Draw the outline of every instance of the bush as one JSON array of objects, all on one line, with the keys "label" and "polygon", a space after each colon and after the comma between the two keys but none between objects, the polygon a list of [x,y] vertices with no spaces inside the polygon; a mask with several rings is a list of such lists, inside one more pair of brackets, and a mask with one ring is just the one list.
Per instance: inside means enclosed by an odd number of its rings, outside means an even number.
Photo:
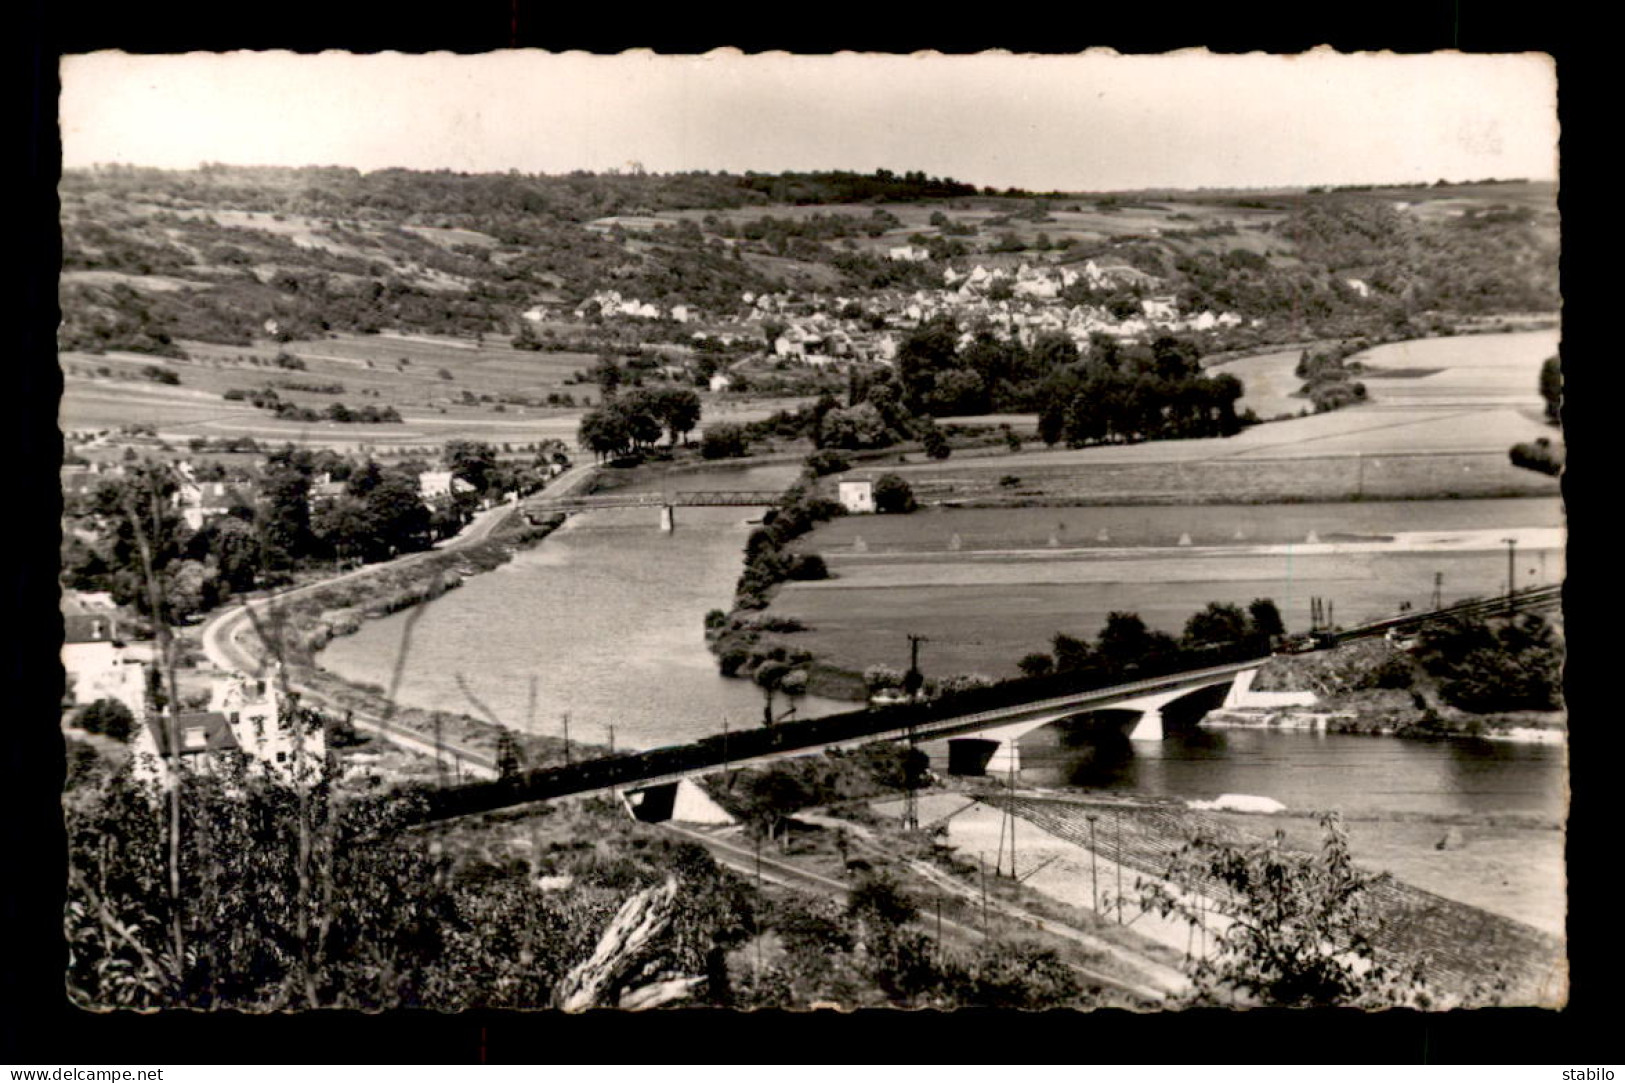
[{"label": "bush", "polygon": [[895,474],[885,474],[876,480],[873,489],[874,502],[878,512],[890,514],[905,514],[913,512],[917,506],[912,490],[908,483]]},{"label": "bush", "polygon": [[74,720],[75,725],[87,732],[99,734],[118,740],[127,740],[134,729],[135,720],[131,711],[120,701],[109,698],[103,698],[81,708]]},{"label": "bush", "polygon": [[741,426],[732,424],[717,424],[706,429],[701,440],[701,456],[708,460],[743,457],[749,454],[749,444],[745,431]]},{"label": "bush", "polygon": [[850,468],[850,461],[836,450],[825,449],[814,452],[807,457],[805,464],[815,477],[821,477],[845,471]]},{"label": "bush", "polygon": [[1520,443],[1512,447],[1509,454],[1511,463],[1515,466],[1553,476],[1559,475],[1562,471],[1564,463],[1564,454],[1562,450],[1553,446],[1548,438],[1542,437],[1531,443]]},{"label": "bush", "polygon": [[792,559],[788,571],[788,578],[802,581],[823,580],[830,577],[825,560],[819,554],[798,554]]}]

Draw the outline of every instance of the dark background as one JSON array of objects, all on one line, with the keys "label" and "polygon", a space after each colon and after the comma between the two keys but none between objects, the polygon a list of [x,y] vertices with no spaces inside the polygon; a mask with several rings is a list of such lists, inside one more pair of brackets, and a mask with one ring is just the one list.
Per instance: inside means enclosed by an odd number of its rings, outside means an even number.
[{"label": "dark background", "polygon": [[[7,16],[19,119],[10,159],[25,181],[24,213],[13,217],[12,262],[24,271],[9,293],[22,301],[5,373],[14,410],[5,423],[8,518],[3,582],[6,644],[0,713],[0,996],[0,1061],[12,1064],[632,1062],[1205,1063],[1618,1063],[1620,1047],[1599,1027],[1618,987],[1613,789],[1618,768],[1616,721],[1599,696],[1610,645],[1604,558],[1613,547],[1611,458],[1597,438],[1599,413],[1611,401],[1613,352],[1600,350],[1598,292],[1613,285],[1597,254],[1609,231],[1587,204],[1606,175],[1586,150],[1604,31],[1554,4],[1514,7],[1463,0],[1370,0],[1296,5],[1069,4],[1063,7],[819,5],[604,8],[520,0],[461,0],[424,5],[298,0],[277,5],[27,0]],[[60,444],[54,413],[61,386],[54,353],[57,228],[56,61],[61,54],[108,49],[153,53],[235,49],[480,52],[515,46],[611,53],[635,46],[683,54],[729,45],[745,51],[1014,52],[1073,53],[1096,45],[1139,53],[1205,46],[1221,52],[1294,52],[1325,44],[1342,50],[1548,52],[1557,58],[1563,138],[1562,212],[1582,229],[1564,232],[1564,276],[1570,550],[1568,612],[1573,799],[1570,837],[1571,1005],[1566,1011],[1498,1010],[1427,1015],[1399,1012],[1125,1014],[875,1012],[850,1015],[673,1011],[582,1015],[317,1013],[266,1017],[190,1013],[93,1015],[70,1008],[62,994],[65,957],[60,940],[63,870],[59,797],[64,755],[54,720],[60,685],[56,599]]]}]

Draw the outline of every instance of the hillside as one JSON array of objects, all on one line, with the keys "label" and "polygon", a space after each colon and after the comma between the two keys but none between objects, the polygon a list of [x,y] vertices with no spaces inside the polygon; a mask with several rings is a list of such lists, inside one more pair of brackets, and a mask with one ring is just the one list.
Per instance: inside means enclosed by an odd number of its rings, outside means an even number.
[{"label": "hillside", "polygon": [[1240,316],[1240,326],[1213,330],[1204,345],[1213,350],[1414,326],[1422,333],[1440,319],[1556,309],[1557,220],[1553,185],[1516,182],[1288,193],[1163,193],[1073,196],[996,193],[918,174],[536,176],[207,166],[186,172],[111,167],[65,174],[61,183],[63,349],[179,355],[182,340],[244,347],[262,339],[307,340],[342,331],[476,336],[514,334],[538,308],[568,322],[581,304],[607,290],[652,306],[659,315],[638,325],[645,340],[685,341],[695,326],[740,315],[750,294],[812,289],[851,296],[941,287],[946,272],[1019,265],[1104,268],[1108,278],[1075,285],[1059,301],[1127,312],[1156,297],[1185,312],[1222,311]]}]

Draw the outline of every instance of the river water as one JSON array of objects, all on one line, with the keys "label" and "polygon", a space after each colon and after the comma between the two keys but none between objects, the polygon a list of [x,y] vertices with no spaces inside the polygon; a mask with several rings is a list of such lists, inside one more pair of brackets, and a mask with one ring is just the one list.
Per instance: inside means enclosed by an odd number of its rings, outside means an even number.
[{"label": "river water", "polygon": [[1161,742],[1104,741],[1050,727],[1021,739],[1021,782],[1034,787],[1074,787],[1193,800],[1211,800],[1225,793],[1269,797],[1294,810],[1335,810],[1350,815],[1402,812],[1446,815],[1516,813],[1563,819],[1567,802],[1566,750],[1563,746],[1466,739],[1418,740],[1371,736],[1234,729],[1200,730],[1171,734]]},{"label": "river water", "polygon": [[[568,713],[571,739],[606,745],[612,735],[616,748],[648,748],[684,742],[721,731],[762,725],[765,697],[752,682],[721,677],[703,636],[706,612],[730,606],[746,539],[763,508],[678,508],[675,532],[660,532],[656,508],[614,509],[573,515],[559,531],[496,570],[477,576],[427,606],[365,623],[358,633],[337,639],[321,653],[320,664],[345,678],[389,687],[399,656],[406,655],[396,700],[409,706],[486,716],[481,704],[503,722],[525,731],[561,735]],[[783,489],[796,477],[798,465],[686,473],[617,490],[626,493],[672,490]],[[851,709],[852,705],[805,695],[793,701],[798,718]],[[774,706],[780,715],[793,704],[781,697]]]},{"label": "river water", "polygon": [[[572,738],[584,741],[621,747],[656,747],[762,723],[763,695],[751,682],[721,678],[703,637],[704,615],[729,603],[746,539],[761,508],[680,508],[674,533],[661,533],[655,508],[598,511],[574,516],[543,543],[417,611],[366,622],[358,633],[335,640],[321,655],[321,664],[346,678],[389,686],[399,655],[406,655],[396,699],[413,706],[484,715],[531,732],[561,733],[567,712]],[[1427,742],[1371,737],[1229,730],[1176,734],[1157,744],[1084,740],[1050,727],[1022,739],[1022,782],[1037,786],[1078,786],[1192,800],[1240,792],[1271,797],[1293,808],[1444,813],[1524,812],[1560,817],[1566,801],[1564,748],[1461,740]],[[628,486],[626,492],[696,489],[782,489],[795,477],[795,465],[684,474]],[[849,709],[854,705],[804,696],[794,703],[800,718]],[[1369,510],[1350,504],[1351,527],[1364,527]]]}]

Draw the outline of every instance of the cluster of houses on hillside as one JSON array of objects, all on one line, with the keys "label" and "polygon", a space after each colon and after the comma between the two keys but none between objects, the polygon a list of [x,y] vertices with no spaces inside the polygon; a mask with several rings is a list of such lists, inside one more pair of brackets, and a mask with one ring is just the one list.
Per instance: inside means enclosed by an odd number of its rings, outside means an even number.
[{"label": "cluster of houses on hillside", "polygon": [[116,608],[106,595],[65,590],[62,600],[64,639],[61,658],[75,701],[83,705],[107,698],[125,706],[136,723],[130,738],[133,778],[156,789],[168,788],[178,771],[269,776],[293,784],[308,784],[326,771],[326,736],[320,721],[299,710],[284,691],[275,671],[265,678],[223,673],[212,678],[207,705],[200,709],[154,710],[152,692],[155,658],[152,644],[132,642]]},{"label": "cluster of houses on hillside", "polygon": [[[1080,265],[1021,264],[1013,268],[976,265],[968,270],[944,269],[941,288],[909,291],[880,291],[860,298],[791,292],[742,294],[744,314],[712,319],[688,304],[664,307],[610,290],[597,292],[574,310],[578,319],[595,312],[606,318],[668,319],[687,324],[704,319],[707,329],[694,332],[694,340],[714,338],[728,345],[742,339],[762,342],[772,355],[820,366],[855,361],[889,363],[895,358],[900,335],[937,316],[955,317],[962,327],[987,326],[1029,345],[1040,333],[1063,333],[1082,346],[1096,333],[1122,338],[1233,327],[1245,321],[1231,312],[1182,313],[1174,295],[1156,293],[1162,280],[1130,265],[1087,260]],[[1131,289],[1138,298],[1138,311],[1126,313],[1095,304],[1069,304],[1066,291],[1077,284],[1095,291]],[[913,262],[926,257],[925,250],[911,245],[890,249],[889,259]],[[778,330],[769,342],[762,327],[771,322]],[[540,319],[540,308],[525,315]]]}]

